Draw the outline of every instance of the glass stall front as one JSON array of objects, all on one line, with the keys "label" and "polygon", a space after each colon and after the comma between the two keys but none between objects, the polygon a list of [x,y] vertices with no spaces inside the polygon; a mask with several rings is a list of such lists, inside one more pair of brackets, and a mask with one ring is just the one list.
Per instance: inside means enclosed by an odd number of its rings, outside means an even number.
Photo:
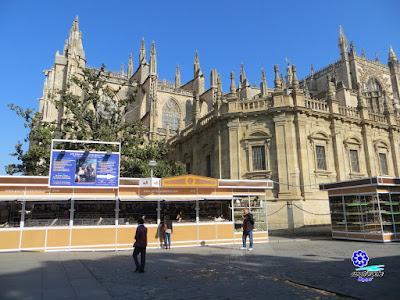
[{"label": "glass stall front", "polygon": [[366,179],[356,180],[326,184],[320,185],[320,189],[328,191],[330,205],[332,229],[332,238],[360,240],[383,242],[396,241],[400,240],[400,179],[396,178],[380,177],[374,177]]}]

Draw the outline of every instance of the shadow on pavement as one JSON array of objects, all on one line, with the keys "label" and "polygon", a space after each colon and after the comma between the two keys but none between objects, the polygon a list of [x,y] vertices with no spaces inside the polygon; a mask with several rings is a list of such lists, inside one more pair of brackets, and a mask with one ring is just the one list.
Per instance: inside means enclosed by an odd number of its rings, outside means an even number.
[{"label": "shadow on pavement", "polygon": [[[311,242],[294,243],[256,244],[253,252],[239,250],[239,246],[225,246],[147,250],[146,273],[142,274],[134,273],[132,251],[116,252],[44,253],[8,253],[0,254],[0,299],[170,299],[203,299],[207,298],[240,299],[331,299],[345,296],[362,299],[398,299],[397,285],[400,274],[400,253],[398,245],[388,245],[365,243],[350,243],[343,241],[315,241]],[[376,278],[370,282],[361,283],[349,275],[356,270],[351,261],[351,253],[359,248],[367,250],[370,257],[369,265],[377,264],[386,266],[383,278]],[[394,251],[398,251],[399,255],[387,255]],[[382,248],[386,254],[379,256]]]}]

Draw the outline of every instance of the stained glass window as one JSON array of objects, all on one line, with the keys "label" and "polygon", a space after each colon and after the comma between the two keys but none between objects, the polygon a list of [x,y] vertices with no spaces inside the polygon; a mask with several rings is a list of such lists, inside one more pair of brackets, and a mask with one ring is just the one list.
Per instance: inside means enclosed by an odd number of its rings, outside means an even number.
[{"label": "stained glass window", "polygon": [[172,130],[177,130],[179,126],[179,109],[177,105],[174,100],[168,100],[163,109],[162,119],[163,125],[162,123],[163,128],[166,128],[167,123],[169,123],[169,128]]}]

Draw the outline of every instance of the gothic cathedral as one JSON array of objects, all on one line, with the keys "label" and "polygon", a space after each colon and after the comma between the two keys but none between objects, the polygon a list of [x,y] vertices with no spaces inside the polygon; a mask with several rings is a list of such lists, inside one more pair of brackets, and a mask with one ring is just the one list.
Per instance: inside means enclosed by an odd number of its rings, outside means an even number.
[{"label": "gothic cathedral", "polygon": [[[193,79],[186,83],[181,83],[179,64],[176,68],[175,83],[158,79],[156,47],[153,41],[148,63],[144,39],[141,46],[138,65],[135,71],[131,54],[126,72],[123,65],[119,73],[109,72],[106,81],[117,92],[116,99],[124,99],[134,88],[137,92],[136,101],[127,109],[126,122],[141,120],[150,130],[150,139],[163,140],[174,148],[169,159],[185,162],[188,173],[223,179],[271,179],[275,182],[273,190],[267,192],[268,212],[274,212],[287,203],[288,208],[273,214],[268,221],[270,228],[287,228],[290,221],[295,228],[330,223],[327,193],[319,191],[318,184],[374,176],[391,176],[400,177],[400,69],[397,57],[390,45],[388,65],[381,63],[377,55],[374,60],[366,58],[363,50],[361,56],[356,53],[353,43],[349,46],[343,31],[340,26],[339,42],[340,58],[316,72],[311,64],[311,74],[302,80],[297,79],[296,66],[288,64],[285,77],[279,72],[278,65],[274,66],[274,86],[269,88],[262,69],[260,87],[250,85],[242,63],[238,87],[232,71],[229,93],[222,92],[221,78],[216,69],[211,70],[209,89],[205,88],[205,76],[202,72],[197,51],[194,60]],[[55,99],[48,96],[66,87],[72,76],[79,76],[84,68],[96,69],[87,66],[82,41],[82,34],[76,17],[61,55],[57,50],[53,67],[45,72],[46,77],[40,105],[43,121],[58,123],[63,116],[54,104]],[[79,90],[71,86],[72,92],[79,94]]]}]

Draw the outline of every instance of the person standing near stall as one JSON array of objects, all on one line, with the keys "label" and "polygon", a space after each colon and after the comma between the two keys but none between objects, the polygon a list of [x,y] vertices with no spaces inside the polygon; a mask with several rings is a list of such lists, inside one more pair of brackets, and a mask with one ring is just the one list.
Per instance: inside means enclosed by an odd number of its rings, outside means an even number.
[{"label": "person standing near stall", "polygon": [[[134,246],[133,258],[136,266],[136,270],[134,272],[144,273],[145,261],[146,257],[147,237],[147,229],[144,225],[144,221],[142,217],[138,221],[138,225],[135,236],[135,240],[136,240],[133,246]],[[141,256],[141,262],[139,265],[138,259],[138,255],[140,254]]]},{"label": "person standing near stall", "polygon": [[242,238],[243,242],[243,245],[241,249],[244,250],[246,249],[246,240],[248,235],[249,237],[250,246],[248,250],[251,251],[253,250],[253,236],[252,231],[254,227],[254,219],[252,214],[250,213],[249,212],[248,208],[245,208],[244,211],[243,230],[243,234]]},{"label": "person standing near stall", "polygon": [[164,231],[164,237],[165,249],[170,249],[171,241],[171,235],[173,231],[172,222],[172,221],[168,215],[164,217],[163,229]]}]

